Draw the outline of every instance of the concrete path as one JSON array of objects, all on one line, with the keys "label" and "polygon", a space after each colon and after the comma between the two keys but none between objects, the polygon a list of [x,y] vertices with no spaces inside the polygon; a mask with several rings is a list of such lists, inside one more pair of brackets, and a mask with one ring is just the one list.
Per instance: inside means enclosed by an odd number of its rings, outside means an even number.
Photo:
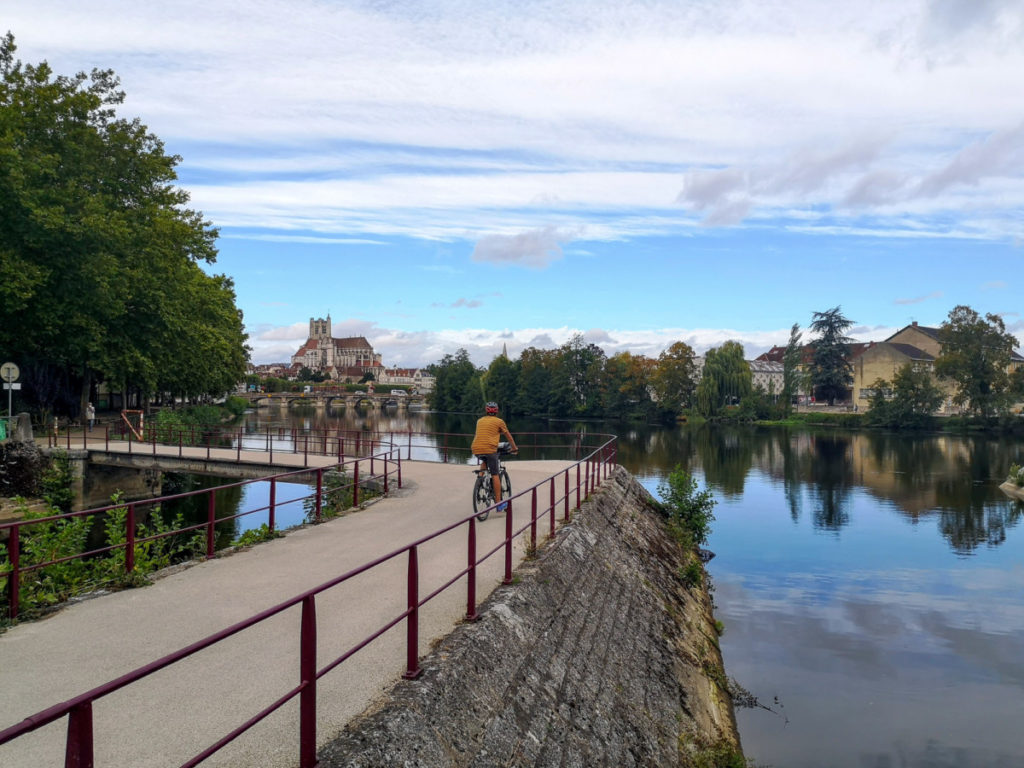
[{"label": "concrete path", "polygon": [[[70,606],[44,620],[18,625],[0,636],[0,730],[40,710],[84,692],[294,596],[470,514],[471,476],[468,466],[403,462],[403,489],[359,511],[321,525],[294,530],[284,537],[165,576],[150,586],[97,597]],[[292,609],[97,702],[93,711],[96,766],[178,766],[298,684],[298,609]],[[404,555],[317,597],[319,667],[326,664],[405,610],[406,559]],[[318,685],[318,744],[322,744],[402,676],[405,660],[404,622],[321,679]],[[291,703],[204,764],[222,766],[295,766],[298,759],[297,702]],[[66,718],[0,747],[0,764],[6,768],[40,768],[63,765]],[[466,565],[465,525],[419,548],[422,598]],[[466,591],[465,578],[420,609],[420,655],[451,630],[465,613]],[[510,461],[509,469],[514,489],[524,489],[567,467],[568,462]],[[501,551],[478,569],[478,602],[500,584],[504,566]],[[501,544],[506,517],[494,514],[478,527],[478,556]],[[528,518],[530,506],[527,499],[516,506],[515,523]],[[525,555],[525,535],[514,544],[516,563]],[[538,493],[541,506],[549,497]]]}]

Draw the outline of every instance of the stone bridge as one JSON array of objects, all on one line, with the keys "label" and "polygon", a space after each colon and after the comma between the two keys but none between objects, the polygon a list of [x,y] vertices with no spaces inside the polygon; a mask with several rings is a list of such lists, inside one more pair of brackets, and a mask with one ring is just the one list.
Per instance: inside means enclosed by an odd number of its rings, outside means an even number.
[{"label": "stone bridge", "polygon": [[389,393],[357,393],[341,391],[337,392],[322,392],[314,391],[307,393],[302,392],[270,393],[246,393],[240,396],[250,401],[254,407],[289,407],[296,404],[322,408],[342,406],[348,408],[366,406],[375,409],[392,406],[403,410],[413,407],[425,407],[426,399],[422,394],[393,395]]}]

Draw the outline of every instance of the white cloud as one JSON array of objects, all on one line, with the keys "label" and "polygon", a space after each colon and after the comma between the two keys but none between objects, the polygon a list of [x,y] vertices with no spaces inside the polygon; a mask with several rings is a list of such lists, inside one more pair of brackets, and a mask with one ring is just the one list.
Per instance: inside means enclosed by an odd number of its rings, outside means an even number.
[{"label": "white cloud", "polygon": [[483,242],[496,258],[543,265],[557,250],[531,249],[514,237],[552,227],[600,240],[685,232],[699,217],[706,226],[733,226],[747,220],[792,222],[827,209],[848,232],[863,228],[865,215],[880,232],[912,213],[921,224],[920,235],[951,236],[969,211],[984,238],[1019,237],[1024,184],[1021,109],[1013,99],[1024,64],[1024,8],[1015,0],[909,0],[845,6],[811,0],[783,0],[766,7],[756,0],[698,4],[670,1],[565,3],[451,0],[437,4],[269,0],[244,7],[216,0],[167,5],[101,0],[88,6],[66,0],[5,7],[5,19],[28,62],[48,57],[59,72],[113,66],[128,92],[126,107],[186,158],[181,169],[197,207],[222,228],[261,228],[271,237],[303,237],[313,232],[342,241],[392,235]]}]

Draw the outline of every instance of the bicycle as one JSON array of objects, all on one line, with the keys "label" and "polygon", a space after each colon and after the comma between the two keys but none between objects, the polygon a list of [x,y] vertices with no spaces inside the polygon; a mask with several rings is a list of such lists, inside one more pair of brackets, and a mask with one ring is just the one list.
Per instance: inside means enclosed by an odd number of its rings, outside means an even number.
[{"label": "bicycle", "polygon": [[[486,463],[482,462],[473,472],[476,476],[473,492],[473,508],[477,518],[481,522],[487,519],[491,507],[497,502],[494,497],[493,476],[487,467]],[[511,487],[509,475],[501,458],[512,453],[507,442],[501,442],[498,447],[499,463],[499,474],[503,501],[507,501],[511,495]]]}]

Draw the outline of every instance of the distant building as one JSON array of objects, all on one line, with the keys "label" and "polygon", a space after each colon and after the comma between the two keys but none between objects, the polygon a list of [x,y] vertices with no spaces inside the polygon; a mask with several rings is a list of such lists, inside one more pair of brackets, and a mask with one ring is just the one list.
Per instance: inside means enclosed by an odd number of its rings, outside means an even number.
[{"label": "distant building", "polygon": [[314,372],[322,373],[331,380],[346,382],[358,381],[370,372],[376,380],[382,368],[381,355],[376,353],[365,337],[333,338],[331,319],[329,315],[325,318],[310,319],[308,339],[291,358],[290,375],[295,376],[304,367]]},{"label": "distant building", "polygon": [[752,385],[755,390],[760,388],[767,394],[772,395],[777,398],[783,391],[784,379],[784,367],[782,363],[758,359],[747,361],[752,377]]},{"label": "distant building", "polygon": [[412,368],[383,368],[377,381],[383,385],[402,385],[415,388],[420,393],[425,393],[433,391],[436,378],[422,369]]}]

